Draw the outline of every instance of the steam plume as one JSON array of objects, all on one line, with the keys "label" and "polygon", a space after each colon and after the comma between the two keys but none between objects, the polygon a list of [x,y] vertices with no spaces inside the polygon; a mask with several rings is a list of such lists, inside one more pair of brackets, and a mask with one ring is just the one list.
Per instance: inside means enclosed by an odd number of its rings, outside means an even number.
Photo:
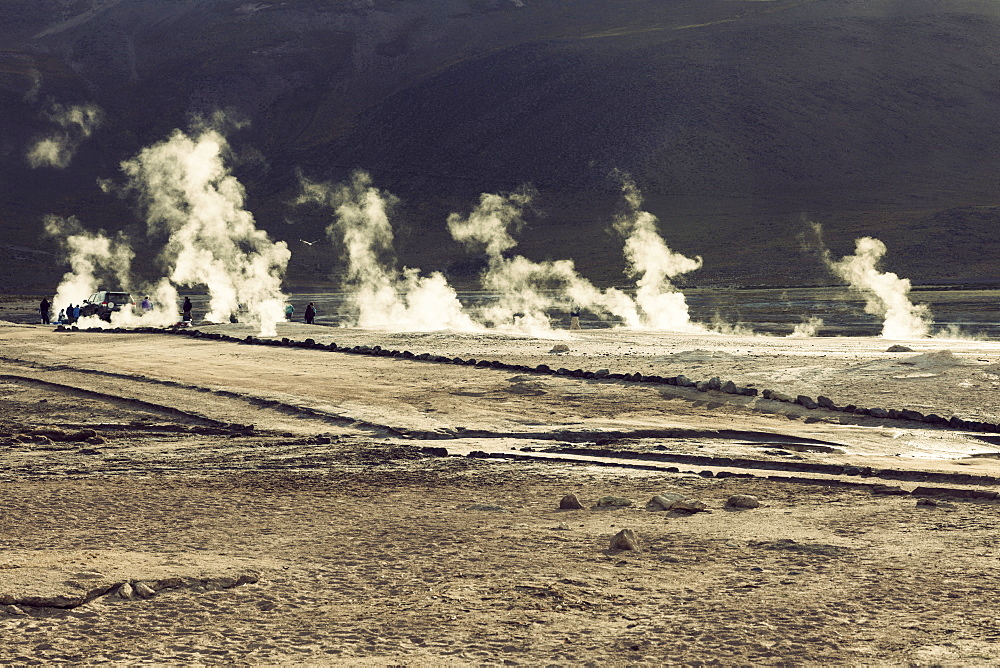
[{"label": "steam plume", "polygon": [[45,232],[58,240],[70,264],[70,271],[63,275],[52,304],[55,313],[71,304],[78,305],[101,288],[101,281],[113,281],[114,285],[127,290],[131,280],[130,269],[133,253],[126,240],[120,235],[114,239],[109,238],[103,230],[95,233],[87,231],[75,217],[63,218],[49,215],[45,220]]},{"label": "steam plume", "polygon": [[37,140],[29,150],[27,156],[29,164],[34,168],[46,166],[64,169],[69,165],[80,144],[89,137],[100,124],[103,114],[98,106],[90,104],[67,107],[55,104],[46,115],[52,121],[61,127],[61,131],[51,133],[47,136]]},{"label": "steam plume", "polygon": [[402,272],[397,271],[387,257],[391,255],[394,235],[388,214],[398,201],[395,197],[374,187],[370,175],[358,169],[352,176],[350,183],[335,185],[311,182],[302,178],[302,191],[297,203],[315,202],[334,209],[335,219],[325,230],[335,244],[342,243],[347,264],[346,285],[349,295],[347,316],[358,326],[369,328],[401,328],[418,331],[479,329],[464,311],[455,293],[442,274],[435,272],[424,278],[417,269],[404,268]]},{"label": "steam plume", "polygon": [[507,195],[483,193],[476,208],[466,218],[455,212],[448,217],[448,227],[453,237],[468,246],[485,251],[489,263],[481,278],[482,286],[497,295],[496,301],[482,308],[479,316],[486,324],[499,328],[537,335],[551,336],[552,329],[547,310],[558,306],[565,308],[590,308],[599,314],[608,313],[623,316],[635,310],[629,297],[614,288],[603,293],[578,274],[572,261],[535,262],[521,256],[507,257],[505,253],[517,245],[510,231],[523,227],[523,209],[531,202],[532,192],[525,190]]},{"label": "steam plume", "polygon": [[884,243],[875,238],[865,237],[856,240],[855,253],[838,261],[830,261],[828,252],[825,259],[834,273],[849,283],[851,289],[863,295],[866,300],[865,312],[884,318],[881,337],[892,339],[913,339],[924,338],[928,335],[931,322],[930,313],[925,305],[915,305],[909,300],[910,280],[899,278],[895,273],[878,271],[877,265],[887,250]]},{"label": "steam plume", "polygon": [[671,279],[702,267],[702,259],[698,257],[691,259],[671,250],[657,231],[657,218],[651,214],[641,210],[642,198],[633,180],[624,172],[615,172],[615,176],[621,180],[623,193],[629,210],[615,220],[615,227],[625,238],[624,254],[628,264],[627,273],[636,278],[636,292],[637,320],[633,322],[626,318],[627,326],[678,331],[699,331],[705,328],[691,322],[685,296],[672,285]]},{"label": "steam plume", "polygon": [[241,319],[259,328],[262,336],[276,335],[276,323],[284,320],[284,296],[280,286],[290,255],[285,242],[272,242],[264,231],[257,229],[252,214],[244,209],[244,188],[226,167],[224,159],[228,151],[228,142],[216,128],[200,127],[187,134],[177,129],[168,139],[142,150],[136,157],[122,163],[122,168],[146,209],[150,232],[164,231],[168,237],[163,256],[170,270],[169,281],[177,286],[207,288],[210,300],[206,319],[213,322],[227,322],[243,306]]},{"label": "steam plume", "polygon": [[788,338],[804,338],[815,337],[818,333],[819,329],[823,326],[823,320],[816,316],[812,316],[802,322],[795,325],[792,332],[788,336]]}]

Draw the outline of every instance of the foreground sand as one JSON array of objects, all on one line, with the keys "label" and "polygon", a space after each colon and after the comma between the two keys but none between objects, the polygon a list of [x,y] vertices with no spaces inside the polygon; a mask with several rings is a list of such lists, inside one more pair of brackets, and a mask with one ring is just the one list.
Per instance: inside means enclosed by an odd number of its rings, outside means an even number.
[{"label": "foreground sand", "polygon": [[[5,501],[0,517],[0,597],[17,604],[0,607],[0,661],[22,663],[431,664],[767,664],[992,663],[1000,661],[1000,627],[991,606],[997,583],[997,502],[938,498],[936,506],[920,505],[912,494],[874,495],[868,485],[797,484],[760,478],[706,477],[682,465],[677,472],[599,466],[603,458],[557,461],[505,460],[561,445],[749,457],[768,463],[842,463],[888,469],[998,476],[995,436],[816,410],[752,397],[289,348],[261,347],[159,334],[57,333],[46,327],[0,324],[0,471]],[[999,422],[1000,347],[990,342],[907,342],[911,353],[885,353],[891,342],[874,339],[783,339],[586,332],[564,342],[570,352],[550,354],[554,341],[496,335],[394,334],[286,325],[278,335],[526,364],[725,379],[794,394],[827,395],[837,401]],[[666,490],[701,499],[711,513],[648,512],[645,502]],[[637,531],[643,552],[610,550],[608,541],[623,527]],[[730,494],[755,494],[763,506],[741,512],[723,508]],[[608,511],[589,508],[608,494],[629,498],[635,505]],[[150,584],[155,594],[121,598],[120,584]],[[576,493],[587,509],[558,510],[559,499]],[[246,336],[239,325],[201,329]],[[920,482],[892,483],[910,493]],[[760,434],[790,445],[777,449]],[[473,449],[496,456],[462,457]],[[793,449],[819,441],[832,447]],[[991,485],[955,485],[995,492]]]}]

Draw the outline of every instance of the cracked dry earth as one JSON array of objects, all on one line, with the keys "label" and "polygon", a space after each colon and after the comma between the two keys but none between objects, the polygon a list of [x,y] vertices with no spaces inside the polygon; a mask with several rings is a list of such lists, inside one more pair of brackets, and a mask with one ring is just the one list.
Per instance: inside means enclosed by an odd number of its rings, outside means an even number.
[{"label": "cracked dry earth", "polygon": [[[605,389],[564,379],[538,382],[539,393],[497,393],[509,373],[349,356],[140,335],[56,334],[38,327],[0,327],[3,360],[0,387],[0,664],[93,664],[582,665],[990,664],[1000,662],[1000,627],[993,602],[998,585],[998,507],[994,502],[946,501],[919,507],[911,496],[874,496],[865,490],[599,467],[590,464],[436,456],[426,446],[451,448],[452,440],[407,438],[387,427],[433,429],[444,413],[470,427],[505,428],[502,447],[509,448],[517,414],[524,429],[672,422],[778,429],[842,439],[849,457],[866,425],[804,420],[742,405],[709,405],[618,384]],[[704,501],[710,513],[654,512],[644,509],[649,498],[669,490]],[[610,538],[622,528],[635,530],[642,552],[610,550]],[[731,494],[755,494],[763,505],[755,510],[725,510]],[[627,497],[635,505],[606,511],[590,508],[604,495]],[[559,499],[576,493],[587,509],[559,511]],[[969,460],[976,473],[996,473],[995,458]],[[957,470],[962,460],[940,460],[939,470]]]}]

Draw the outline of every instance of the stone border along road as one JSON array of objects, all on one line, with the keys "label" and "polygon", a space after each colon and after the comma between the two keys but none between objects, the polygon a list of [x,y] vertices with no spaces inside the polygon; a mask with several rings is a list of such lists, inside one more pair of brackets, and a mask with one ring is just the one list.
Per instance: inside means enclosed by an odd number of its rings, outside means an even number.
[{"label": "stone border along road", "polygon": [[[409,351],[387,350],[377,346],[339,346],[335,343],[321,344],[310,338],[300,341],[292,341],[287,338],[267,339],[251,336],[240,338],[188,328],[162,328],[144,327],[136,328],[82,329],[60,325],[54,329],[59,332],[171,334],[252,345],[305,348],[325,351],[385,357],[395,357],[412,360],[486,368],[503,369],[543,375],[556,375],[587,379],[670,385],[696,389],[703,392],[716,391],[734,395],[757,396],[758,390],[752,387],[739,387],[732,381],[723,381],[717,377],[704,381],[692,381],[686,375],[669,376],[611,373],[604,369],[596,371],[572,370],[561,368],[554,370],[544,363],[534,367],[492,361],[446,357],[429,353],[415,354]],[[825,396],[818,396],[816,400],[804,395],[792,396],[775,390],[766,389],[759,392],[764,399],[795,404],[811,410],[820,409],[886,420],[901,420],[914,421],[949,429],[1000,434],[1000,424],[965,420],[955,416],[948,418],[935,414],[923,414],[917,411],[905,409],[865,408],[851,404],[840,406]]]}]

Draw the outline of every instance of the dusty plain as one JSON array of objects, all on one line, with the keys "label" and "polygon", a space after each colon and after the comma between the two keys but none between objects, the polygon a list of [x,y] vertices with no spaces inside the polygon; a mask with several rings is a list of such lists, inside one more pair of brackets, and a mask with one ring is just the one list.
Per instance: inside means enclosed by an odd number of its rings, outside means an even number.
[{"label": "dusty plain", "polygon": [[[1000,476],[1000,436],[903,420],[880,419],[719,392],[287,347],[258,346],[159,333],[56,332],[52,327],[0,321],[0,663],[8,664],[445,665],[983,665],[1000,663],[1000,625],[993,602],[1000,581],[997,501],[939,496],[926,506],[914,494],[873,494],[878,484],[910,492],[923,484],[997,492],[995,485],[889,480],[872,476],[787,473],[787,466],[813,462],[935,474]],[[279,325],[278,337],[521,364],[722,380],[849,403],[1000,423],[1000,345],[995,341],[890,341],[874,338],[784,338],[585,330],[549,340],[497,334],[410,334],[288,324]],[[762,462],[757,470],[617,458],[610,451],[734,457]],[[645,504],[665,491],[704,501],[708,512],[652,511]],[[610,550],[610,538],[625,527],[637,532],[643,551]],[[255,333],[241,325],[197,324],[198,329],[242,338]],[[742,511],[724,507],[731,494],[755,495],[762,506]],[[604,496],[625,497],[632,507],[592,508]],[[585,509],[559,510],[562,496],[577,494]],[[797,475],[817,479],[813,485],[777,479]],[[912,352],[886,353],[892,343],[904,343]]]}]

